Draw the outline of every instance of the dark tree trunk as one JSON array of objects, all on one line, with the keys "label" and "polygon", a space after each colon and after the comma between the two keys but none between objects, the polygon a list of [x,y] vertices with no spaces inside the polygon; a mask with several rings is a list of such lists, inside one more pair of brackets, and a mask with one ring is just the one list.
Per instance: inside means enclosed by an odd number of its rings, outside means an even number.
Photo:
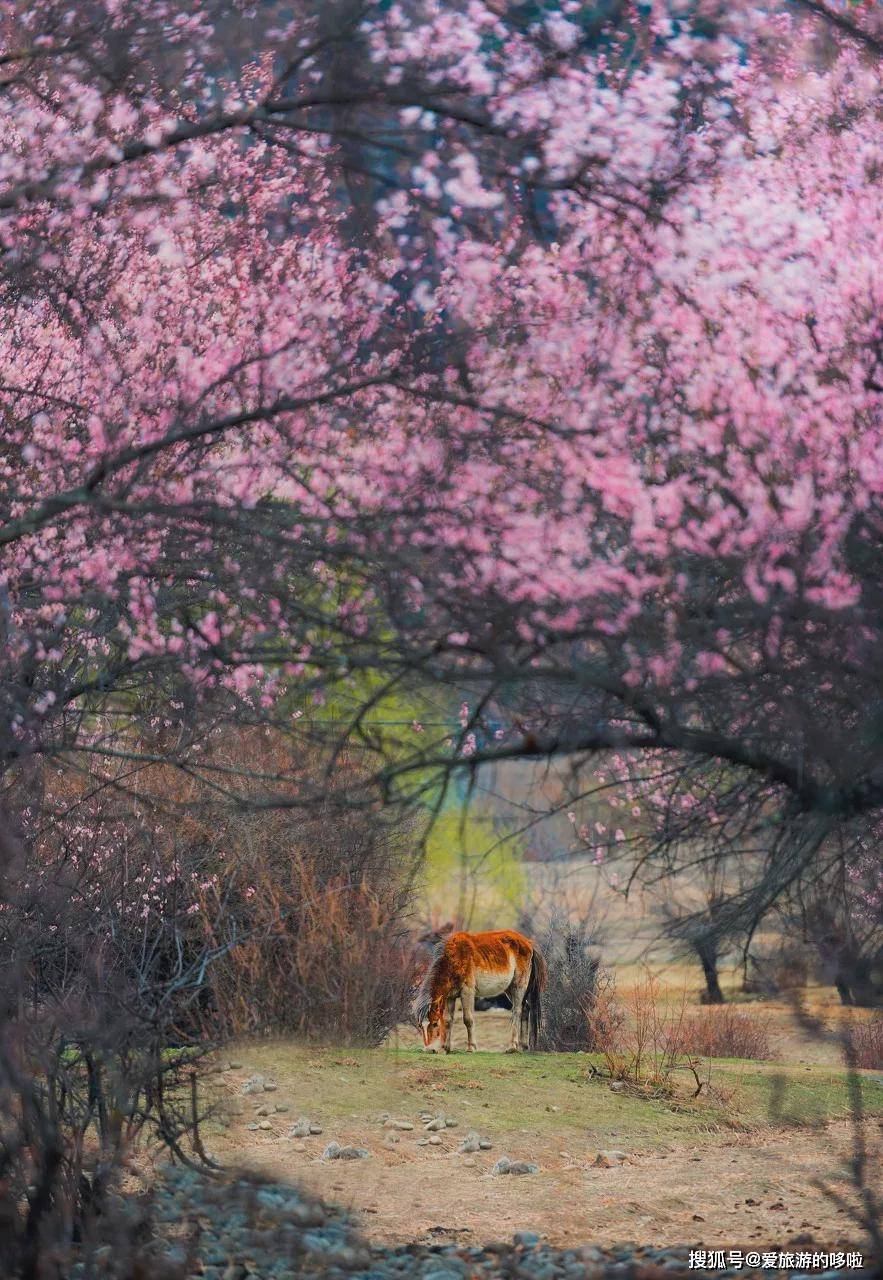
[{"label": "dark tree trunk", "polygon": [[725,1004],[725,998],[720,986],[718,973],[716,948],[711,940],[707,938],[700,938],[693,941],[694,948],[701,964],[706,984],[706,991],[704,996],[703,1003],[710,1004]]}]

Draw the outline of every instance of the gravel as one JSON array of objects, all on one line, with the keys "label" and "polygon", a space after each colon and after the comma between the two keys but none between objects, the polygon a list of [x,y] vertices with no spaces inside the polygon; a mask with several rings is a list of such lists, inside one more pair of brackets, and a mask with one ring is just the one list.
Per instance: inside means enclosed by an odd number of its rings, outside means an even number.
[{"label": "gravel", "polygon": [[[162,1171],[150,1200],[121,1200],[120,1214],[130,1214],[133,1226],[150,1218],[152,1226],[140,1256],[145,1276],[184,1280],[297,1280],[473,1280],[655,1280],[703,1276],[714,1280],[759,1279],[870,1280],[870,1267],[864,1271],[765,1271],[750,1267],[705,1271],[689,1268],[690,1246],[663,1248],[630,1244],[602,1248],[593,1244],[562,1248],[550,1246],[537,1230],[518,1230],[510,1241],[468,1246],[460,1243],[413,1244],[394,1248],[371,1247],[361,1238],[351,1218],[343,1210],[313,1199],[297,1187],[266,1181],[253,1174],[226,1180],[210,1180],[187,1168],[169,1167]],[[132,1273],[114,1270],[112,1257],[105,1258],[98,1272],[87,1263],[74,1263],[68,1280],[84,1280],[96,1274],[120,1279]]]}]

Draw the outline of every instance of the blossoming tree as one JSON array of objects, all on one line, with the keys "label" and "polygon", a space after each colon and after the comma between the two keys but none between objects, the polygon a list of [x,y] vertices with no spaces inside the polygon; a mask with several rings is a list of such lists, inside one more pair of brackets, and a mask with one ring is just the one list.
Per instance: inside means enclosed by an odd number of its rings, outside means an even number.
[{"label": "blossoming tree", "polygon": [[[185,731],[147,749],[130,726],[178,719],[198,703],[220,716],[293,723],[291,698],[345,699],[352,714],[332,728],[379,752],[376,778],[390,795],[421,793],[452,771],[510,758],[645,752],[757,788],[764,804],[801,819],[800,866],[836,831],[869,818],[882,806],[880,500],[883,487],[879,69],[880,35],[873,14],[821,4],[754,6],[655,0],[651,6],[550,4],[528,14],[478,2],[319,6],[248,21],[189,4],[69,6],[2,4],[4,156],[0,187],[5,322],[0,347],[3,667],[0,736],[4,763],[84,750],[118,760],[153,750],[192,766]],[[415,731],[404,745],[366,731],[365,711],[393,691],[421,697],[436,686],[466,701],[460,729]]]}]

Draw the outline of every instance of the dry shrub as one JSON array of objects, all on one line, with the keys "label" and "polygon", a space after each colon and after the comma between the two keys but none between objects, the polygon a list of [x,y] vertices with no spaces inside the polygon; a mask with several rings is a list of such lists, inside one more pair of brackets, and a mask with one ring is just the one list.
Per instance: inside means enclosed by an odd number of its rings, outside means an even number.
[{"label": "dry shrub", "polygon": [[[224,1033],[231,1035],[270,1029],[290,1031],[313,1039],[352,1043],[379,1043],[404,1016],[410,996],[414,952],[403,921],[402,903],[396,890],[373,884],[364,877],[353,884],[343,872],[325,880],[303,854],[292,854],[287,867],[250,857],[248,896],[250,934],[215,963],[208,976],[214,1016]],[[204,919],[212,918],[211,903],[205,902]],[[219,893],[217,886],[210,886],[207,895]]]},{"label": "dry shrub", "polygon": [[874,1070],[883,1070],[883,1015],[876,1014],[865,1020],[854,1020],[847,1032],[853,1064],[856,1068]]},{"label": "dry shrub", "polygon": [[681,1050],[688,1055],[716,1058],[735,1058],[769,1060],[775,1056],[770,1037],[771,1024],[769,1016],[756,1014],[727,1005],[715,1007],[708,1006],[684,1020],[681,1029]]},{"label": "dry shrub", "polygon": [[562,1052],[593,1051],[599,1047],[596,1038],[596,1007],[600,998],[608,989],[613,979],[601,968],[594,928],[588,920],[570,918],[562,909],[553,909],[542,927],[528,914],[522,915],[518,927],[526,934],[537,939],[548,964],[548,984],[542,996],[542,1022],[538,1044],[541,1050]]},{"label": "dry shrub", "polygon": [[[208,739],[201,762],[229,773],[244,771],[236,787],[244,802],[231,807],[178,769],[159,765],[141,772],[137,803],[71,775],[53,774],[49,799],[64,812],[76,811],[77,823],[44,823],[35,841],[35,861],[42,869],[65,863],[90,880],[99,867],[101,893],[113,922],[113,950],[135,951],[147,942],[155,972],[164,977],[206,954],[197,996],[189,988],[173,1012],[178,1042],[217,1040],[258,1031],[293,1031],[316,1038],[375,1043],[405,1014],[411,965],[409,872],[416,844],[409,826],[370,804],[334,804],[330,798],[303,808],[296,804],[296,788],[323,763],[303,755],[292,761],[288,742],[266,730],[243,730]],[[335,785],[356,794],[360,778],[359,762],[342,756],[336,764]],[[264,804],[268,778],[281,802],[277,808]]]},{"label": "dry shrub", "polygon": [[742,989],[747,993],[769,998],[788,992],[804,988],[809,980],[810,972],[810,957],[806,948],[799,943],[787,941],[774,947],[757,948],[748,955],[746,974]]},{"label": "dry shrub", "polygon": [[685,1046],[684,1035],[687,1003],[686,988],[676,998],[662,988],[659,979],[648,971],[623,997],[618,997],[611,986],[598,996],[590,1016],[590,1034],[611,1077],[658,1089],[670,1087],[672,1074],[681,1068],[691,1070],[700,1088],[694,1057]]}]

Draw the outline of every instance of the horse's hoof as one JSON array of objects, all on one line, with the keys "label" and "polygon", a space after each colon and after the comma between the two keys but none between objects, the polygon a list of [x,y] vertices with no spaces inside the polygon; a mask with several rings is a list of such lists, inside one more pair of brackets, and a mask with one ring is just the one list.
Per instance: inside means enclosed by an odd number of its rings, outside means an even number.
[{"label": "horse's hoof", "polygon": [[517,1053],[521,1051],[519,1046],[510,1046],[504,1051],[507,1053]]},{"label": "horse's hoof", "polygon": [[468,1045],[467,1048],[467,1052],[471,1052],[472,1053],[476,1052],[476,1046],[474,1045]]}]

